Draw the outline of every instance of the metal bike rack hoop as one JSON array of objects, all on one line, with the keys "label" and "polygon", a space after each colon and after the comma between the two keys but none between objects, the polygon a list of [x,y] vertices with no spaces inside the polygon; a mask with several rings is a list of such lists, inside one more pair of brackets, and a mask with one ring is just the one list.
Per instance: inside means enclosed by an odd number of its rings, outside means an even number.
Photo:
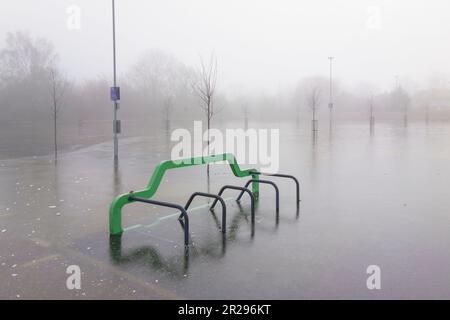
[{"label": "metal bike rack hoop", "polygon": [[182,212],[181,213],[181,217],[182,215],[184,219],[184,238],[185,246],[189,246],[189,219],[186,210],[181,206],[177,204],[166,202],[149,199],[132,196],[130,196],[130,200],[133,201],[147,203],[160,206],[172,208],[177,209]]},{"label": "metal bike rack hoop", "polygon": [[[249,194],[251,202],[251,218],[253,223],[255,220],[255,198],[253,194],[248,188],[244,187],[235,186],[231,185],[226,185],[222,187],[219,192],[218,195],[221,196],[225,190],[229,189],[241,191],[241,194],[245,193]],[[211,206],[210,210],[211,208],[212,210],[215,206],[217,202],[217,200],[215,200]]]},{"label": "metal bike rack hoop", "polygon": [[[247,188],[250,183],[254,183],[255,182],[272,185],[274,187],[276,195],[276,211],[278,214],[279,210],[279,190],[277,186],[273,181],[265,180],[258,179],[258,180],[251,179],[246,183],[245,188]],[[244,191],[243,192],[242,190],[237,199],[239,201],[243,195]]]},{"label": "metal bike rack hoop", "polygon": [[[222,206],[222,233],[226,233],[226,206],[225,202],[221,196],[213,194],[201,192],[196,192],[191,195],[184,208],[187,211],[192,202],[195,197],[199,196],[203,197],[214,198],[215,202],[220,201]],[[182,213],[179,218],[180,220],[183,215]],[[209,209],[212,210],[212,208]]]}]

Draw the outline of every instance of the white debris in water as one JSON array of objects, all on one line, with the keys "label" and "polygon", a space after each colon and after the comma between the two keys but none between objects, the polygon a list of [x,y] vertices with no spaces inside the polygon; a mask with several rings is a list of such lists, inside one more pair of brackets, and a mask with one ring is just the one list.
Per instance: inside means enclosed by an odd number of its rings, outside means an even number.
[{"label": "white debris in water", "polygon": [[13,268],[17,267],[17,264],[15,264],[10,267]]},{"label": "white debris in water", "polygon": [[17,274],[11,274],[12,277],[17,277],[19,275]]},{"label": "white debris in water", "polygon": [[63,202],[64,202],[64,199],[61,199],[58,201]]},{"label": "white debris in water", "polygon": [[51,205],[47,207],[51,209],[53,209],[57,207],[55,205]]},{"label": "white debris in water", "polygon": [[90,250],[91,248],[92,247],[87,247],[87,250]]},{"label": "white debris in water", "polygon": [[155,282],[158,283],[160,281],[157,279],[155,279]]},{"label": "white debris in water", "polygon": [[58,212],[57,211],[56,216],[60,216],[61,214],[62,213]]},{"label": "white debris in water", "polygon": [[4,233],[8,230],[6,229],[2,229],[1,232]]}]

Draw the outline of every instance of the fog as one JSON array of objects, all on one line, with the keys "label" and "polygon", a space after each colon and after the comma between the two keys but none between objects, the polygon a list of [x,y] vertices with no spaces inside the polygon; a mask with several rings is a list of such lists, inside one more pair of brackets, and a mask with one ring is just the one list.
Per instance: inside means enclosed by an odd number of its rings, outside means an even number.
[{"label": "fog", "polygon": [[[375,107],[377,120],[402,121],[408,108],[408,120],[447,120],[450,113],[449,77],[450,67],[446,62],[450,49],[447,39],[450,29],[447,13],[450,6],[447,1],[318,1],[302,3],[298,1],[180,1],[124,1],[116,0],[117,73],[122,94],[120,118],[124,120],[148,119],[167,131],[177,120],[190,122],[203,116],[198,97],[193,94],[191,82],[198,72],[202,61],[208,61],[212,55],[217,62],[217,104],[223,109],[215,121],[242,120],[243,109],[249,118],[260,121],[295,118],[298,123],[311,120],[306,89],[312,82],[320,91],[318,115],[327,113],[329,82],[329,56],[333,57],[333,78],[335,114],[337,120],[367,119],[370,99]],[[111,1],[56,1],[44,0],[37,2],[18,0],[0,3],[0,40],[2,81],[1,86],[2,157],[30,155],[52,152],[46,138],[37,143],[37,136],[51,137],[53,110],[47,75],[49,66],[35,62],[42,72],[19,74],[18,63],[7,58],[7,53],[19,38],[31,48],[43,45],[52,49],[45,59],[59,75],[64,93],[58,104],[58,127],[62,124],[60,144],[71,146],[110,139],[111,104],[108,94],[112,81],[112,46]],[[30,145],[26,152],[14,152],[8,137],[19,138]],[[124,135],[136,135],[139,126],[130,124]],[[11,56],[18,60],[19,45]]]},{"label": "fog", "polygon": [[[221,66],[222,85],[230,89],[242,84],[250,88],[272,89],[291,84],[304,75],[327,74],[328,68],[326,56],[336,56],[336,75],[349,86],[359,81],[370,81],[383,88],[387,88],[393,83],[395,74],[413,78],[420,83],[434,72],[448,73],[449,69],[446,59],[450,49],[447,39],[450,29],[447,14],[449,7],[448,1],[366,1],[362,0],[301,2],[295,1],[200,1],[117,1],[118,68],[124,72],[142,53],[151,48],[159,48],[175,56],[187,64],[198,64],[198,54],[216,53]],[[29,30],[33,35],[47,38],[53,42],[65,66],[70,74],[79,79],[90,78],[95,74],[111,75],[111,1],[39,1],[39,5],[31,1],[19,0],[0,4],[2,15],[0,23],[2,44],[8,31]],[[79,30],[67,29],[68,7],[76,4],[81,10],[81,25]]]},{"label": "fog", "polygon": [[[282,0],[93,0],[3,0],[0,9],[0,299],[415,299],[450,299],[450,254],[448,182],[450,178],[450,43],[450,0],[341,0],[292,1]],[[112,2],[116,7],[117,84],[113,79],[113,45]],[[218,163],[224,151],[229,165]]]}]

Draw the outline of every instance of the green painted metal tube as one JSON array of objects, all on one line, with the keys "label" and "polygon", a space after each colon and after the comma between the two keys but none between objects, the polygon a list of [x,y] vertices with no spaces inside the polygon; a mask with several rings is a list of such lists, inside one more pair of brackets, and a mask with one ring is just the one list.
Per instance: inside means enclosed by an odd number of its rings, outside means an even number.
[{"label": "green painted metal tube", "polygon": [[[227,161],[233,173],[237,177],[245,177],[252,176],[253,179],[259,179],[259,174],[256,169],[241,170],[233,154],[228,153],[201,157],[196,157],[177,160],[166,160],[157,165],[152,175],[146,188],[144,189],[132,192],[134,197],[151,198],[156,192],[161,182],[166,171],[172,169],[218,162]],[[116,197],[110,205],[109,216],[109,222],[110,234],[114,235],[118,235],[123,232],[122,225],[122,208],[133,201],[129,199],[131,192],[130,193],[122,194]],[[257,182],[253,182],[252,189],[256,200],[258,198],[259,192],[259,185]]]}]

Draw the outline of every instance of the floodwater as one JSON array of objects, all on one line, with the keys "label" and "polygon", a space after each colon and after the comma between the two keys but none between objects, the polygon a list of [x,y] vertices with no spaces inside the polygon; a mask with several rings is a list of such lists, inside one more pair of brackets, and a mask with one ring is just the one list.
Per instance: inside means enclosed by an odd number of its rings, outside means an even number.
[{"label": "floodwater", "polygon": [[[301,182],[301,202],[298,213],[293,182],[273,178],[280,188],[280,214],[276,219],[274,190],[262,184],[256,215],[256,221],[252,232],[249,201],[235,202],[236,193],[229,191],[224,196],[227,200],[227,231],[224,239],[219,229],[221,214],[218,206],[213,214],[206,208],[204,199],[195,199],[190,217],[191,245],[188,252],[184,250],[182,229],[173,210],[135,203],[125,207],[123,213],[124,226],[128,228],[119,241],[110,241],[108,230],[108,208],[115,195],[145,187],[156,163],[169,157],[170,147],[166,140],[156,137],[123,138],[120,143],[120,161],[118,169],[113,166],[111,144],[105,143],[62,154],[56,164],[50,156],[0,160],[0,299],[108,299],[183,299],[218,299],[256,298],[265,299],[357,298],[368,299],[395,298],[450,298],[450,232],[450,200],[448,184],[450,180],[450,123],[410,123],[407,127],[390,124],[377,124],[372,134],[366,123],[336,124],[332,131],[322,130],[314,140],[308,126],[299,128],[281,123],[270,127],[280,127],[280,173],[294,174]],[[217,192],[224,184],[245,185],[246,179],[235,178],[226,165],[213,165],[209,187],[204,167],[176,169],[168,173],[154,199],[184,204],[192,192],[199,191]],[[68,265],[78,265],[81,270],[81,289],[69,290],[66,286]],[[368,290],[366,270],[372,264],[381,268],[381,290]]]}]

